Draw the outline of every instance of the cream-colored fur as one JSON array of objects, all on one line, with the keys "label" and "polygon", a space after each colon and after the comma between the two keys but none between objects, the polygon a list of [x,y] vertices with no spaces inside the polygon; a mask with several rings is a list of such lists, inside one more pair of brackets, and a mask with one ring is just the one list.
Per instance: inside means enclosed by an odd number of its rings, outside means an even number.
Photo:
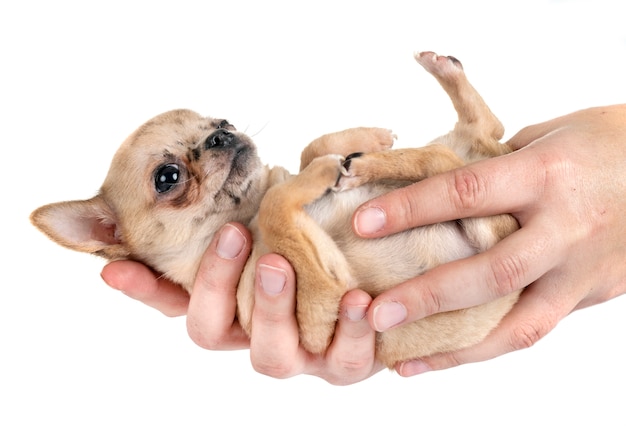
[{"label": "cream-colored fur", "polygon": [[[120,147],[98,195],[89,200],[55,203],[38,208],[31,216],[32,223],[58,243],[75,250],[97,254],[111,260],[127,258],[142,261],[190,291],[202,255],[217,230],[228,220],[247,223],[254,234],[254,248],[238,286],[238,320],[249,333],[254,299],[254,265],[259,256],[270,251],[282,254],[292,263],[297,275],[297,315],[302,345],[311,352],[322,353],[332,340],[340,300],[347,290],[359,287],[374,296],[435,266],[488,249],[518,227],[511,216],[469,219],[418,228],[374,241],[357,238],[351,230],[351,216],[358,205],[375,196],[475,160],[504,154],[509,151],[499,141],[503,134],[502,126],[467,80],[458,60],[426,52],[416,55],[417,62],[434,75],[451,98],[459,117],[455,129],[423,148],[390,150],[394,137],[388,129],[358,128],[323,136],[311,143],[301,154],[301,172],[293,177],[281,167],[271,169],[261,163],[252,140],[224,120],[206,118],[187,110],[176,110],[159,115],[138,128]],[[397,362],[469,346],[483,340],[517,301],[517,293],[487,304],[464,310],[442,313],[378,334],[377,356],[386,366],[393,367]]]}]

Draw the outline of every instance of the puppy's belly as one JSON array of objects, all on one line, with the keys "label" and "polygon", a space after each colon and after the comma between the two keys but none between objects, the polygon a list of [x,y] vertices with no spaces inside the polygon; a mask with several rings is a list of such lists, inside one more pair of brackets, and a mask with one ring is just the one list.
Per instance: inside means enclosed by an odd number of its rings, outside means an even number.
[{"label": "puppy's belly", "polygon": [[476,250],[469,244],[463,233],[455,222],[451,222],[416,228],[393,235],[376,239],[365,239],[357,237],[352,230],[352,216],[356,208],[364,202],[395,188],[382,185],[370,185],[339,193],[330,193],[307,207],[307,212],[332,238],[344,255],[351,268],[353,276],[359,287],[374,297],[387,289],[416,276],[440,264],[475,254]]}]

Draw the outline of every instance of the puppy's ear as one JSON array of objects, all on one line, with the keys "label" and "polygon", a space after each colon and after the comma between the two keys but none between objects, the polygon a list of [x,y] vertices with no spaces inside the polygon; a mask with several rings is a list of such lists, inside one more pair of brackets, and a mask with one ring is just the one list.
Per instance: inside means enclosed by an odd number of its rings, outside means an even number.
[{"label": "puppy's ear", "polygon": [[117,227],[117,219],[103,198],[98,195],[88,200],[59,202],[43,206],[35,210],[30,217],[32,223],[52,240],[63,246],[77,251],[95,254],[112,260],[128,257],[129,252],[121,240]]}]

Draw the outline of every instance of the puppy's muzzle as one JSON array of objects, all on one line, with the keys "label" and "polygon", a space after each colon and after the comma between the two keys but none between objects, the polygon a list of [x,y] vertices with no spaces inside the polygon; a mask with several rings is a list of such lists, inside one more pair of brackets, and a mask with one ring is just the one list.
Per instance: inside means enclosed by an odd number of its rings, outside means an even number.
[{"label": "puppy's muzzle", "polygon": [[218,129],[207,138],[204,143],[204,148],[205,150],[217,148],[222,148],[231,146],[234,142],[236,138],[234,134],[225,129]]}]

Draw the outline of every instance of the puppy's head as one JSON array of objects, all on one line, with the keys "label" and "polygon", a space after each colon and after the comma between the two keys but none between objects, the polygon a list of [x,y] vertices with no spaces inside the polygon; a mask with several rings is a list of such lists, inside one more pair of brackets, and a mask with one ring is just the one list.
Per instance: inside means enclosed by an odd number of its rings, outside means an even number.
[{"label": "puppy's head", "polygon": [[89,200],[60,202],[40,207],[31,214],[32,223],[56,242],[71,249],[96,254],[111,260],[127,258],[139,260],[162,272],[189,290],[201,256],[217,229],[228,221],[248,222],[256,212],[264,191],[266,171],[250,138],[239,132],[225,120],[203,117],[189,110],[175,110],[157,116],[140,127],[123,143],[113,158],[108,174],[98,194]]}]

